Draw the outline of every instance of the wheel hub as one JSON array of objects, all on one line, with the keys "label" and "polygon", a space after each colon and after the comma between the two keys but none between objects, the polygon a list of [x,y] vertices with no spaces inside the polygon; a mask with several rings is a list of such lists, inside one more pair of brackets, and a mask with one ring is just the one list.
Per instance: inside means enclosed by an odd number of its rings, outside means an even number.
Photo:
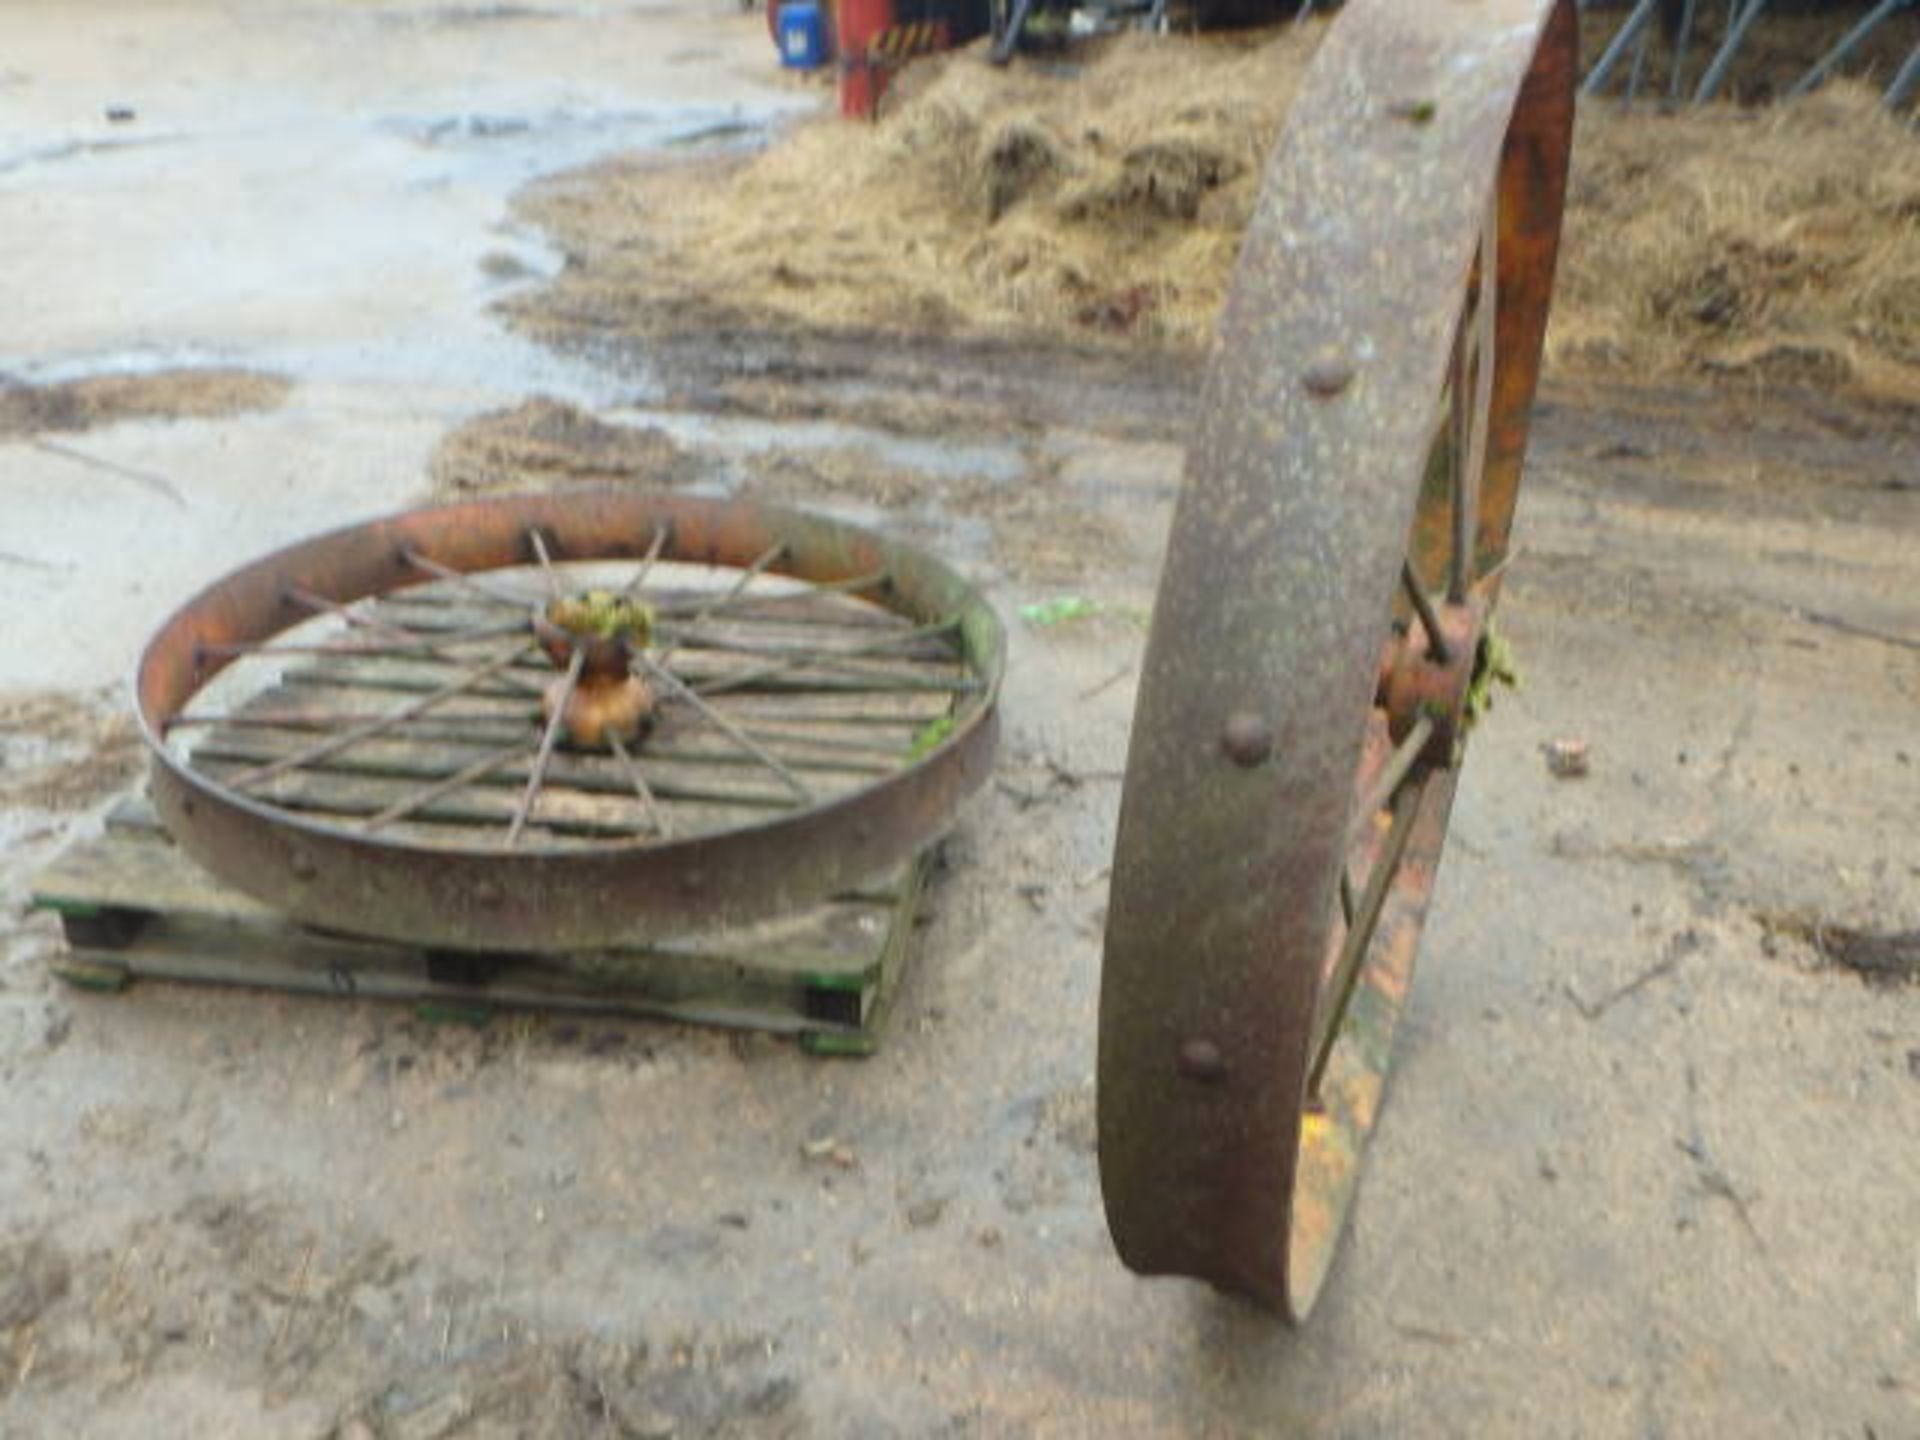
[{"label": "wheel hub", "polygon": [[1458,604],[1448,603],[1433,610],[1438,632],[1430,632],[1423,617],[1413,616],[1404,635],[1397,636],[1385,649],[1377,701],[1387,714],[1390,736],[1396,744],[1410,734],[1423,717],[1431,723],[1431,733],[1420,757],[1429,764],[1452,765],[1465,727],[1468,699],[1481,668],[1482,644],[1489,608],[1483,596],[1475,594]]}]

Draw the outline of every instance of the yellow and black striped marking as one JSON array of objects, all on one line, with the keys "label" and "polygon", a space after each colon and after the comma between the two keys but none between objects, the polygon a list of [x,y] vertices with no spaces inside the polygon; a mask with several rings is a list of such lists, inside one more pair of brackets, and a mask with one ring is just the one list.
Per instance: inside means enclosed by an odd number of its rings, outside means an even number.
[{"label": "yellow and black striped marking", "polygon": [[873,37],[869,44],[869,58],[877,62],[898,63],[914,56],[946,49],[950,43],[949,25],[945,19],[908,22],[889,27]]}]

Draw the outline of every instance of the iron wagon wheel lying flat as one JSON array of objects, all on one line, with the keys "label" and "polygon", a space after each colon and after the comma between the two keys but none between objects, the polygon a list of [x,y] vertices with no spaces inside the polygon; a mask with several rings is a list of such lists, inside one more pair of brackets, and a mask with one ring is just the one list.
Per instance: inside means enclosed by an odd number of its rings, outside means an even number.
[{"label": "iron wagon wheel lying flat", "polygon": [[[940,835],[991,767],[1005,639],[991,608],[955,572],[927,553],[845,523],[766,505],[619,490],[500,497],[421,509],[324,534],[247,565],[211,585],[163,622],[140,659],[135,687],[156,809],[181,848],[216,875],[295,918],[326,929],[441,947],[514,952],[574,950],[721,929],[788,913],[881,873]],[[587,728],[649,695],[652,726],[591,739]],[[593,625],[643,617],[648,642],[595,647]],[[582,628],[556,626],[564,605]]]},{"label": "iron wagon wheel lying flat", "polygon": [[1383,1093],[1390,1044],[1443,844],[1472,691],[1489,682],[1485,622],[1498,592],[1525,446],[1558,245],[1571,126],[1576,33],[1573,0],[1353,0],[1333,22],[1276,148],[1227,304],[1174,519],[1142,674],[1115,854],[1101,991],[1098,1078],[1099,1162],[1109,1227],[1123,1260],[1138,1272],[1191,1275],[1303,1319],[1324,1284]]}]

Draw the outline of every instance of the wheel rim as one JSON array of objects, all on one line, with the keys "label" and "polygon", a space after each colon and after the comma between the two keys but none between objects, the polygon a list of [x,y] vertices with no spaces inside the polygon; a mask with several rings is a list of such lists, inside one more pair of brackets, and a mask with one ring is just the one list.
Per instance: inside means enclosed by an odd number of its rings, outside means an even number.
[{"label": "wheel rim", "polygon": [[[1349,5],[1334,23],[1276,149],[1226,312],[1176,513],[1142,675],[1116,849],[1101,993],[1099,1108],[1101,1178],[1110,1228],[1123,1259],[1136,1271],[1193,1275],[1302,1319],[1323,1286],[1374,1120],[1453,796],[1464,700],[1507,552],[1557,248],[1571,120],[1575,29],[1569,0],[1509,0],[1470,9],[1381,0]],[[1348,866],[1363,938],[1343,952],[1342,881]],[[1492,309],[1478,304],[1480,268],[1497,276]]]},{"label": "wheel rim", "polygon": [[752,503],[607,491],[500,498],[419,510],[320,536],[232,572],[167,619],[144,652],[135,682],[156,808],[179,844],[211,871],[293,917],[326,928],[434,946],[516,951],[569,950],[731,926],[789,912],[887,869],[942,832],[991,765],[1004,641],[993,612],[959,576],[928,554],[841,522]]}]

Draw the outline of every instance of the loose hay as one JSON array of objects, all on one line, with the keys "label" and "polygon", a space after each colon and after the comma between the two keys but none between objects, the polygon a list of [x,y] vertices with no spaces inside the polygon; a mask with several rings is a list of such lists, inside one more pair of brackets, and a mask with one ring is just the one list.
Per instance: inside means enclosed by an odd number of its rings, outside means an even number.
[{"label": "loose hay", "polygon": [[554,289],[514,306],[534,330],[660,330],[678,323],[999,335],[1115,335],[1184,347],[1205,342],[1257,190],[1258,170],[1323,28],[1314,23],[1255,35],[1197,39],[1125,35],[1101,46],[1068,80],[1023,63],[998,71],[984,64],[978,47],[911,67],[882,123],[864,128],[825,118],[799,126],[758,157],[733,165],[618,162],[535,188],[524,205],[559,235],[575,262]]},{"label": "loose hay", "polygon": [[[1233,37],[1123,36],[1088,49],[1068,71],[987,67],[976,48],[911,68],[880,124],[858,127],[827,116],[800,125],[753,159],[668,165],[629,159],[540,186],[523,202],[566,246],[573,262],[555,287],[512,303],[522,324],[554,338],[609,332],[643,336],[678,327],[1101,341],[1192,353],[1211,335],[1270,147],[1325,27],[1293,24]],[[1589,103],[1580,118],[1550,356],[1561,372],[1642,377],[1695,373],[1920,398],[1920,142],[1862,86],[1842,81],[1802,100],[1753,111],[1718,105],[1669,115]]]},{"label": "loose hay", "polygon": [[1589,109],[1581,118],[1550,348],[1553,361],[1570,367],[1644,374],[1699,370],[1828,388],[1846,386],[1911,399],[1920,398],[1920,142],[1862,86],[1842,82],[1799,101],[1756,111],[1717,106],[1662,116]]},{"label": "loose hay", "polygon": [[454,494],[624,483],[668,487],[698,477],[705,465],[658,428],[610,425],[573,406],[537,396],[515,407],[484,413],[444,437],[429,465],[435,491]]},{"label": "loose hay", "polygon": [[186,367],[142,373],[111,373],[46,384],[0,382],[0,438],[55,432],[73,433],[128,420],[220,417],[278,406],[290,390],[290,382],[281,376],[240,369]]}]

